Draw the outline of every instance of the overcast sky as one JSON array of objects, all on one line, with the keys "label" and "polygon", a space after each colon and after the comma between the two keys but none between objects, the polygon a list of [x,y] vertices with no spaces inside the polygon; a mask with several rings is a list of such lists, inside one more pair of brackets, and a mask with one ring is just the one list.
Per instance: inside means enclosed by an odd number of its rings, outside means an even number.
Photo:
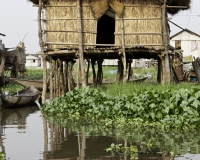
[{"label": "overcast sky", "polygon": [[[0,37],[7,48],[15,47],[18,43],[24,39],[25,44],[27,53],[33,54],[40,50],[40,48],[38,44],[38,35],[37,31],[38,29],[38,25],[36,20],[37,18],[37,7],[33,7],[32,3],[28,2],[26,1],[28,0],[0,0],[0,33],[2,33],[6,35],[5,37],[0,36]],[[173,17],[169,15],[170,18],[172,18],[171,20],[183,28],[186,28],[198,34],[200,34],[200,9],[198,9],[200,5],[200,0],[192,0],[191,9],[186,11],[182,11],[178,14],[174,16]],[[171,28],[171,35],[172,35],[180,31],[181,29],[172,24],[170,24]]]}]

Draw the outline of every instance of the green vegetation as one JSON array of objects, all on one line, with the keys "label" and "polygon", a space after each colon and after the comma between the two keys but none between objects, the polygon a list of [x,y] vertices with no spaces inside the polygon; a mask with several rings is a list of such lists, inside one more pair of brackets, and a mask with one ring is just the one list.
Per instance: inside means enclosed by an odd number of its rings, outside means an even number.
[{"label": "green vegetation", "polygon": [[41,68],[32,67],[28,67],[26,72],[25,79],[30,80],[42,80],[43,78],[43,69]]},{"label": "green vegetation", "polygon": [[167,88],[162,90],[153,88],[142,88],[141,90],[129,87],[129,92],[126,94],[124,94],[122,89],[113,96],[105,93],[99,89],[95,89],[87,87],[78,89],[77,87],[72,91],[68,92],[64,97],[55,99],[48,104],[44,105],[41,109],[46,115],[50,116],[54,116],[59,119],[70,117],[84,117],[88,119],[96,120],[104,122],[105,126],[113,128],[113,127],[118,128],[119,126],[122,128],[144,126],[158,126],[162,128],[196,128],[200,123],[200,119],[199,115],[200,111],[200,92],[199,87],[183,88],[173,88],[173,84],[172,87],[163,86]]},{"label": "green vegetation", "polygon": [[0,160],[6,160],[5,155],[5,153],[4,152],[0,152]]},{"label": "green vegetation", "polygon": [[8,92],[6,93],[11,94],[16,93],[16,92],[21,90],[25,88],[24,87],[18,84],[12,83],[8,83],[8,84],[0,88],[1,92]]}]

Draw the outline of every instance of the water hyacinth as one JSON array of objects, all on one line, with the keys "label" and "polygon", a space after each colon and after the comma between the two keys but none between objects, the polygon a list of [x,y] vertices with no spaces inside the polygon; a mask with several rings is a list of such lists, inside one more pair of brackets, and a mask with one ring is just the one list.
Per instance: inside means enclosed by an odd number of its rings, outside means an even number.
[{"label": "water hyacinth", "polygon": [[200,119],[199,115],[200,111],[200,93],[199,89],[193,87],[189,89],[185,88],[175,89],[169,89],[160,91],[158,90],[150,90],[144,89],[128,94],[117,95],[115,96],[108,95],[101,90],[88,87],[84,88],[76,88],[68,93],[64,96],[60,98],[55,99],[48,104],[45,104],[41,109],[44,114],[51,116],[63,118],[66,117],[83,117],[102,121],[106,119],[112,121],[111,125],[115,124],[117,128],[116,122],[120,119],[124,121],[120,122],[126,124],[131,124],[132,126],[145,125],[158,125],[173,128],[173,127],[177,128],[185,126],[190,127],[197,127],[200,123]]}]

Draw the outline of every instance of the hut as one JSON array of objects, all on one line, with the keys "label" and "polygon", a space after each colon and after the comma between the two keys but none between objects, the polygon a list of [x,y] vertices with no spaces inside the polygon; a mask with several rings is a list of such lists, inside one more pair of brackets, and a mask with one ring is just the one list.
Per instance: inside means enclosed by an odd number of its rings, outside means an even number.
[{"label": "hut", "polygon": [[[103,78],[102,67],[103,59],[118,59],[118,68],[117,79],[126,82],[129,75],[130,65],[131,59],[150,58],[158,59],[158,81],[163,84],[166,83],[170,83],[171,76],[170,74],[169,55],[175,52],[174,48],[169,45],[170,30],[167,19],[167,13],[175,14],[184,9],[188,9],[190,4],[190,0],[29,0],[38,6],[38,26],[39,30],[38,34],[39,38],[39,42],[41,49],[41,53],[44,62],[49,61],[50,63],[50,98],[58,97],[62,94],[71,89],[74,85],[71,73],[74,61],[77,61],[80,68],[81,83],[83,87],[87,85],[88,79],[88,67],[85,72],[85,60],[89,61],[88,66],[91,64],[93,69],[93,84],[101,84]],[[44,71],[44,82],[47,82],[47,76],[46,63],[43,63]],[[44,83],[43,90],[43,103],[47,87],[46,83]],[[96,73],[94,66],[95,62],[99,65]]]},{"label": "hut", "polygon": [[41,59],[38,57],[30,55],[26,56],[26,62],[25,66],[28,67],[40,67],[41,65]]}]

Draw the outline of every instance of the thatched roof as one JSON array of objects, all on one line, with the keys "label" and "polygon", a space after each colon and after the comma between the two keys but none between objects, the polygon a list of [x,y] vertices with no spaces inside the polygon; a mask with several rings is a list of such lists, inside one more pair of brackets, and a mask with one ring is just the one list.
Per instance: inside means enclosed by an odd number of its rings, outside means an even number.
[{"label": "thatched roof", "polygon": [[[172,6],[187,6],[189,9],[190,7],[191,0],[167,0],[167,5]],[[167,9],[168,13],[173,14],[175,14],[182,10],[187,10],[185,9],[173,8],[169,8]],[[39,4],[39,0],[27,0],[35,4]],[[44,4],[48,3],[48,0],[42,0]],[[157,2],[161,2],[164,0],[154,0]],[[71,1],[73,0],[68,0]],[[102,0],[98,0],[100,1]]]},{"label": "thatched roof", "polygon": [[[191,0],[168,0],[167,3],[167,5],[172,6],[187,6],[189,9],[190,7]],[[176,14],[177,13],[181,10],[186,10],[188,9],[184,9],[172,8],[168,8],[167,12],[168,10],[168,13],[172,14]]]}]

